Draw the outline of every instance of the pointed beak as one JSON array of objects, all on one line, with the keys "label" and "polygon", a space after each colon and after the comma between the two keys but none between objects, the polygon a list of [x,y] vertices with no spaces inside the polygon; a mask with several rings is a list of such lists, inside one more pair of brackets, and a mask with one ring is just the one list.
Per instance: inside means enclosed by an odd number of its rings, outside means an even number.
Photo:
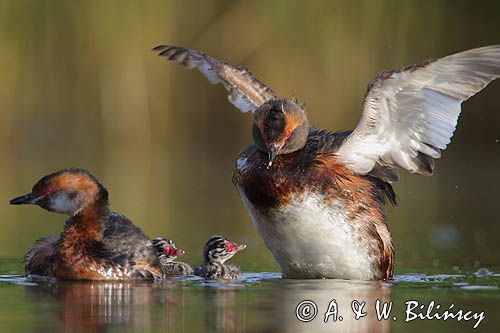
[{"label": "pointed beak", "polygon": [[270,144],[268,147],[268,167],[272,166],[273,161],[278,154],[281,148],[281,147],[274,144]]},{"label": "pointed beak", "polygon": [[37,198],[35,196],[33,193],[29,193],[22,196],[17,197],[9,201],[9,204],[14,205],[33,204],[35,203]]},{"label": "pointed beak", "polygon": [[246,247],[247,246],[243,244],[239,244],[235,243],[233,245],[235,246],[236,252],[238,252],[245,249]]},{"label": "pointed beak", "polygon": [[177,257],[182,255],[185,254],[185,251],[182,250],[177,248],[174,246],[166,246],[164,249],[167,254],[172,257]]}]

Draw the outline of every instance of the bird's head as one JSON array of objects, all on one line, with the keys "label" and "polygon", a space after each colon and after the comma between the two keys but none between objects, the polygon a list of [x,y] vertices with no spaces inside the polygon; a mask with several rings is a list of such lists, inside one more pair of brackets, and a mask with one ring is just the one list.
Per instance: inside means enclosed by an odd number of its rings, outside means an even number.
[{"label": "bird's head", "polygon": [[246,248],[246,245],[236,243],[231,241],[227,238],[222,236],[212,236],[206,243],[204,249],[204,258],[205,262],[216,262],[223,263],[234,256],[238,252]]},{"label": "bird's head", "polygon": [[87,171],[82,169],[64,169],[41,178],[33,187],[31,192],[13,199],[9,203],[13,205],[33,204],[49,211],[75,216],[85,208],[98,203],[103,207],[107,207],[108,201],[108,192],[99,182],[96,178]]},{"label": "bird's head", "polygon": [[182,255],[186,252],[177,248],[172,240],[168,239],[160,238],[156,238],[151,241],[155,247],[157,251],[157,255],[159,259],[165,260],[168,262],[174,261],[177,257]]},{"label": "bird's head", "polygon": [[268,154],[268,159],[270,167],[277,155],[291,153],[304,147],[307,140],[309,129],[309,124],[303,107],[298,104],[295,100],[277,99],[272,99],[261,105],[254,113],[254,122],[252,132],[255,143],[260,149]]}]

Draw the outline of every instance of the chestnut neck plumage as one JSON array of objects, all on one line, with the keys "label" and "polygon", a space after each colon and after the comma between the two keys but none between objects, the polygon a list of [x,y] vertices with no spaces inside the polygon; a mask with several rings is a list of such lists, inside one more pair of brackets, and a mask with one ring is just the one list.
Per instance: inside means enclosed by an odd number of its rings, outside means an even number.
[{"label": "chestnut neck plumage", "polygon": [[76,234],[79,239],[89,241],[97,241],[101,239],[103,226],[109,215],[108,203],[109,205],[107,190],[101,185],[97,183],[98,189],[97,196],[89,200],[87,204],[79,210],[76,214],[71,217],[71,223],[69,229],[73,229],[77,232]]},{"label": "chestnut neck plumage", "polygon": [[71,277],[74,273],[74,267],[87,266],[92,266],[94,262],[92,252],[94,247],[102,238],[105,222],[109,216],[107,192],[100,184],[96,184],[99,188],[98,195],[74,215],[70,219],[68,226],[61,234],[57,249],[58,259],[61,264],[61,276]]},{"label": "chestnut neck plumage", "polygon": [[77,229],[82,238],[90,240],[99,240],[101,237],[103,225],[107,219],[109,214],[108,202],[107,198],[105,199],[100,196],[94,200],[95,201],[88,205],[82,208],[77,214],[72,217],[72,227]]}]

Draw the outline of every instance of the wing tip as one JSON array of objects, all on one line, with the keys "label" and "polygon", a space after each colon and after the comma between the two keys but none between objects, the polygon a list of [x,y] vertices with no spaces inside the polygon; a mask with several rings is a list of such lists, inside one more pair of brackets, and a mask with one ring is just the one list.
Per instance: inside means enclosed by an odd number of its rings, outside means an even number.
[{"label": "wing tip", "polygon": [[160,44],[162,45],[158,45],[152,48],[151,51],[157,52],[158,51],[163,51],[166,47],[170,46],[168,45]]},{"label": "wing tip", "polygon": [[435,160],[432,157],[425,154],[419,152],[417,156],[413,159],[414,164],[416,165],[417,169],[411,171],[421,175],[428,176],[432,176],[434,173]]},{"label": "wing tip", "polygon": [[191,51],[191,50],[184,47],[172,45],[164,44],[166,45],[159,45],[153,48],[152,49],[153,52],[157,52],[157,55],[163,57],[167,58],[167,60],[175,61],[179,61],[178,57],[181,55],[183,56],[181,60],[188,56]]},{"label": "wing tip", "polygon": [[164,51],[170,49],[183,49],[185,50],[187,48],[180,46],[178,46],[170,44],[161,44],[152,48],[151,51],[155,52],[159,52]]}]

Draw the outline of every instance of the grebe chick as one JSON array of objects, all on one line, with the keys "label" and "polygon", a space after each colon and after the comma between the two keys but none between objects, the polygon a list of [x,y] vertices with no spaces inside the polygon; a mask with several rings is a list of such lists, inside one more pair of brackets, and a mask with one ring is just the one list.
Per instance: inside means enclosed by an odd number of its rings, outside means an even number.
[{"label": "grebe chick", "polygon": [[234,265],[225,265],[224,263],[231,258],[238,252],[246,248],[246,245],[239,244],[232,242],[224,236],[213,236],[205,243],[203,258],[204,262],[194,270],[195,275],[211,279],[236,279],[241,277],[241,273],[240,268]]},{"label": "grebe chick", "polygon": [[193,274],[193,269],[188,263],[174,261],[177,257],[183,255],[185,251],[178,249],[175,245],[172,240],[163,238],[156,238],[151,241],[155,247],[157,251],[158,260],[159,260],[163,274],[168,277],[176,276],[191,275]]}]

